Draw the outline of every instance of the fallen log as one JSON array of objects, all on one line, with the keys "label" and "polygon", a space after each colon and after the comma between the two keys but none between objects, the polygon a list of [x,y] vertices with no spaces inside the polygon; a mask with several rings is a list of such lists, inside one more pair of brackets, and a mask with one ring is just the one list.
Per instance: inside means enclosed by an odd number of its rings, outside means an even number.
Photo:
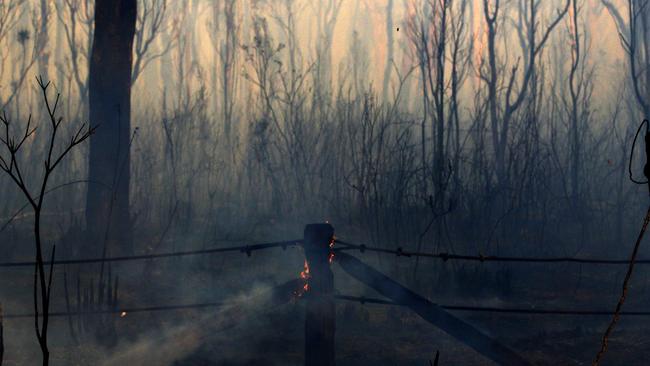
[{"label": "fallen log", "polygon": [[427,299],[410,290],[402,285],[351,255],[341,252],[336,252],[335,260],[345,272],[389,299],[412,310],[425,320],[434,325],[464,344],[472,348],[484,356],[499,364],[518,366],[531,365],[528,361],[506,346],[463,320],[453,315]]}]

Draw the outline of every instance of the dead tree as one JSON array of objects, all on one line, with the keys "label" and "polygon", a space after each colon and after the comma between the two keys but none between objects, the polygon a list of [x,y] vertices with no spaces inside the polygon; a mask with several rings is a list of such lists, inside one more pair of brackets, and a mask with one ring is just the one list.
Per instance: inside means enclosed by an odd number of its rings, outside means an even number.
[{"label": "dead tree", "polygon": [[[414,53],[413,58],[420,72],[419,84],[422,91],[422,105],[421,148],[422,152],[421,171],[421,198],[431,210],[432,219],[425,227],[421,237],[425,236],[436,221],[435,231],[437,240],[441,238],[441,223],[438,219],[448,211],[444,208],[452,171],[458,171],[460,148],[460,100],[459,95],[469,67],[471,43],[467,36],[467,26],[464,19],[468,8],[468,1],[429,0],[425,2],[410,2],[410,11],[412,15],[409,19],[406,30]],[[430,124],[430,136],[426,131]],[[455,175],[457,184],[460,176]]]},{"label": "dead tree", "polygon": [[[243,75],[258,91],[255,95],[259,110],[259,116],[256,120],[250,143],[254,154],[253,158],[256,164],[260,164],[266,178],[272,185],[274,193],[271,197],[275,207],[282,207],[281,202],[286,201],[287,186],[280,183],[284,179],[289,178],[293,184],[291,188],[296,192],[295,198],[302,200],[307,197],[306,190],[311,189],[305,182],[309,169],[314,169],[313,165],[309,164],[309,158],[322,140],[322,124],[317,124],[315,116],[323,105],[319,99],[309,106],[307,99],[310,77],[313,70],[312,65],[302,66],[302,58],[297,48],[296,30],[292,2],[288,1],[284,3],[285,14],[275,13],[274,18],[286,39],[286,43],[274,41],[267,18],[255,17],[253,25],[254,36],[252,44],[243,46],[244,55],[250,72]],[[313,118],[314,124],[307,123],[309,118]],[[284,164],[276,164],[282,159],[286,159]]]},{"label": "dead tree", "polygon": [[214,2],[212,20],[208,25],[214,50],[214,60],[213,83],[219,92],[215,92],[215,108],[220,107],[220,114],[223,119],[224,136],[227,144],[231,147],[233,135],[234,108],[236,104],[236,94],[239,78],[239,59],[240,17],[239,0],[226,0],[219,2]]},{"label": "dead tree", "polygon": [[316,44],[316,78],[316,86],[314,89],[317,99],[328,102],[331,95],[332,79],[331,69],[332,67],[332,50],[334,31],[343,2],[343,0],[324,0],[317,1],[316,18],[318,33],[318,40]]},{"label": "dead tree", "polygon": [[[4,110],[18,97],[24,83],[30,71],[40,57],[45,43],[41,41],[42,37],[39,33],[40,15],[35,10],[32,14],[32,19],[31,30],[27,28],[14,29],[27,9],[24,8],[29,4],[22,0],[13,0],[0,4],[0,42],[4,41],[11,42],[9,36],[15,30],[16,40],[23,49],[19,60],[11,60],[16,71],[12,78],[11,85],[11,90],[8,96],[4,98],[0,97],[0,110]],[[5,52],[0,57],[2,63],[0,68],[4,70],[6,60],[13,54]],[[15,102],[16,110],[20,109],[20,102]],[[3,46],[11,49],[11,43]],[[28,45],[32,46],[28,53]],[[0,77],[4,72],[0,70]],[[30,40],[34,42],[27,44]],[[36,37],[31,37],[33,33]]]},{"label": "dead tree", "polygon": [[499,187],[505,187],[507,183],[506,153],[512,120],[526,98],[535,72],[537,59],[549,38],[550,34],[568,12],[570,4],[570,0],[561,8],[543,31],[539,32],[540,23],[538,16],[541,0],[519,0],[528,2],[525,26],[526,32],[521,51],[524,58],[523,71],[520,69],[522,65],[520,57],[511,68],[509,74],[504,76],[497,55],[497,36],[502,25],[501,18],[504,12],[502,8],[501,0],[483,0],[484,19],[487,30],[487,60],[481,59],[479,67],[479,74],[487,89],[487,101],[494,153],[496,176]]},{"label": "dead tree", "polygon": [[607,0],[601,0],[612,16],[617,26],[622,46],[628,57],[630,81],[638,104],[645,118],[650,117],[650,2],[646,0],[627,0],[627,19],[624,18],[611,1]]},{"label": "dead tree", "polygon": [[[0,45],[6,49],[10,49],[12,47],[10,43],[12,38],[9,36],[15,29],[22,15],[22,9],[24,0],[20,0],[16,1],[6,1],[0,2]],[[0,55],[0,80],[2,80],[8,67],[6,65],[8,59],[11,54],[10,52],[2,52]],[[0,96],[0,106],[7,105],[1,93]],[[11,98],[9,95],[7,99]]]},{"label": "dead tree", "polygon": [[394,9],[394,0],[388,0],[386,7],[386,25],[387,49],[386,62],[384,69],[382,93],[383,97],[382,98],[384,103],[388,101],[388,94],[393,67],[394,57],[394,33],[396,30],[394,27],[393,15]]},{"label": "dead tree", "polygon": [[[47,273],[45,268],[42,239],[41,216],[48,184],[53,172],[71,150],[89,138],[93,133],[95,129],[83,124],[70,139],[61,145],[57,135],[62,123],[62,118],[57,116],[60,98],[58,93],[53,105],[48,94],[49,82],[45,83],[41,77],[38,81],[47,114],[50,129],[42,175],[36,193],[30,189],[23,173],[24,169],[21,166],[20,157],[23,147],[30,144],[36,128],[31,126],[31,114],[28,120],[25,130],[18,135],[11,131],[9,118],[5,114],[0,119],[4,128],[4,133],[0,134],[0,141],[5,150],[0,157],[0,167],[20,190],[33,210],[34,216],[34,223],[33,230],[35,242],[35,252],[36,262],[34,276],[34,310],[36,335],[43,355],[43,365],[47,366],[49,362],[48,335],[50,298],[52,285],[53,264]],[[54,247],[52,247],[51,261],[54,261]]]},{"label": "dead tree", "polygon": [[[16,1],[9,1],[0,3],[0,40],[4,40],[7,36],[15,27],[20,17],[21,13],[21,7],[25,0],[18,0]],[[7,56],[3,54],[3,59]]]},{"label": "dead tree", "polygon": [[[443,184],[445,175],[447,171],[445,162],[446,158],[444,146],[445,134],[447,82],[446,75],[448,49],[447,45],[450,8],[451,4],[448,0],[439,1],[431,0],[424,2],[421,7],[417,1],[412,4],[414,15],[408,23],[407,30],[411,42],[415,50],[415,60],[420,70],[420,86],[422,90],[422,102],[424,110],[422,120],[422,143],[423,157],[422,164],[423,172],[430,173],[433,179],[434,193],[437,209],[442,204]],[[431,124],[431,135],[432,139],[431,160],[426,155],[425,139],[427,122]]]},{"label": "dead tree", "polygon": [[592,82],[594,70],[587,65],[588,38],[587,29],[580,23],[581,7],[578,0],[571,0],[571,4],[569,28],[569,36],[571,48],[571,60],[568,83],[569,99],[565,106],[568,112],[570,124],[568,139],[570,150],[570,184],[571,190],[570,194],[575,203],[581,195],[581,173],[583,169],[583,145],[582,140],[584,135],[581,131],[588,125],[586,120],[589,116],[589,102],[593,88]]},{"label": "dead tree", "polygon": [[[62,27],[67,53],[66,62],[62,64],[57,65],[58,70],[68,78],[70,84],[73,80],[80,100],[77,105],[75,113],[83,118],[87,117],[88,79],[88,69],[93,37],[93,29],[94,9],[90,0],[63,0],[56,3],[56,12],[59,22],[60,27]],[[71,107],[69,104],[67,113],[71,113]],[[68,84],[68,90],[71,90],[72,86]]]},{"label": "dead tree", "polygon": [[170,25],[167,18],[168,12],[167,0],[141,0],[137,18],[134,39],[134,56],[131,81],[132,79],[132,84],[136,82],[141,73],[145,70],[150,63],[167,54],[173,46],[172,42],[166,43],[161,50],[152,53],[150,50],[153,43],[160,33],[168,31]]},{"label": "dead tree", "polygon": [[448,130],[446,142],[446,150],[452,155],[451,162],[454,187],[457,188],[460,186],[460,173],[461,169],[460,165],[461,155],[461,119],[460,114],[461,106],[460,97],[461,89],[465,83],[470,69],[471,57],[474,46],[473,38],[469,37],[470,24],[467,20],[467,15],[468,9],[472,7],[467,0],[459,1],[455,12],[452,8],[452,15],[450,21],[450,62],[451,66],[449,94],[448,99]]},{"label": "dead tree", "polygon": [[171,71],[175,73],[176,85],[176,99],[173,104],[173,108],[180,110],[189,110],[192,98],[190,85],[198,78],[198,64],[192,61],[192,51],[193,47],[192,43],[193,37],[193,12],[188,11],[190,7],[183,4],[177,4],[175,10],[178,16],[175,20],[176,26],[176,30],[171,37],[167,36],[174,44],[174,51],[172,55],[175,62]]},{"label": "dead tree", "polygon": [[39,57],[38,61],[39,75],[46,75],[48,71],[50,53],[46,52],[46,48],[48,41],[49,36],[48,32],[48,28],[50,15],[50,6],[48,0],[40,0],[40,19],[38,37],[38,41],[41,45],[37,46],[41,51],[41,57]]}]

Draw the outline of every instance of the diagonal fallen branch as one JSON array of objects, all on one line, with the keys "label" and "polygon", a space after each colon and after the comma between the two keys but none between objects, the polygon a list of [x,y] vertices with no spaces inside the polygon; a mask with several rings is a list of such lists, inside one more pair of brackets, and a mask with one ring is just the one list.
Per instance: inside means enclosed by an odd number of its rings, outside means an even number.
[{"label": "diagonal fallen branch", "polygon": [[468,323],[453,315],[434,303],[412,291],[349,254],[338,252],[334,258],[345,272],[395,302],[410,308],[428,322],[439,328],[466,345],[499,364],[522,366],[531,364],[514,351],[502,344],[497,340],[487,335]]}]

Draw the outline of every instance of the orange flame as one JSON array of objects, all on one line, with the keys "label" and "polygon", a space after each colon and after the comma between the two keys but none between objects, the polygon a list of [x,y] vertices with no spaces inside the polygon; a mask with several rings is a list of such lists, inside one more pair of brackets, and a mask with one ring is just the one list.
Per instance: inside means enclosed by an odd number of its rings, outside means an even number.
[{"label": "orange flame", "polygon": [[310,289],[308,281],[311,277],[310,274],[309,265],[306,259],[305,260],[304,264],[304,268],[300,273],[300,277],[304,282],[303,286],[301,289],[294,291],[294,296],[297,298],[301,297]]},{"label": "orange flame", "polygon": [[304,268],[302,272],[301,270],[300,277],[303,279],[308,280],[310,277],[309,266],[307,260],[305,260],[304,264]]},{"label": "orange flame", "polygon": [[[301,289],[297,290],[293,293],[296,298],[302,297],[304,294],[310,290],[309,279],[311,278],[309,264],[305,258],[303,270],[300,273],[300,277],[304,283]],[[334,256],[333,248],[335,244],[335,237],[331,237],[329,244],[330,251],[328,254],[328,261],[330,264],[333,262]]]}]

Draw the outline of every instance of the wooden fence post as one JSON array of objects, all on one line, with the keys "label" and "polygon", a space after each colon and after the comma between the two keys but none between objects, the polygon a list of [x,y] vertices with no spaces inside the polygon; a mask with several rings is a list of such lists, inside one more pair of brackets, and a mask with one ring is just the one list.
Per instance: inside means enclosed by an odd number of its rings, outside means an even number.
[{"label": "wooden fence post", "polygon": [[335,304],[332,296],[334,287],[333,276],[329,263],[330,243],[334,234],[334,228],[328,224],[310,224],[305,227],[303,244],[309,271],[309,288],[306,294],[305,341],[305,366],[335,366]]}]

